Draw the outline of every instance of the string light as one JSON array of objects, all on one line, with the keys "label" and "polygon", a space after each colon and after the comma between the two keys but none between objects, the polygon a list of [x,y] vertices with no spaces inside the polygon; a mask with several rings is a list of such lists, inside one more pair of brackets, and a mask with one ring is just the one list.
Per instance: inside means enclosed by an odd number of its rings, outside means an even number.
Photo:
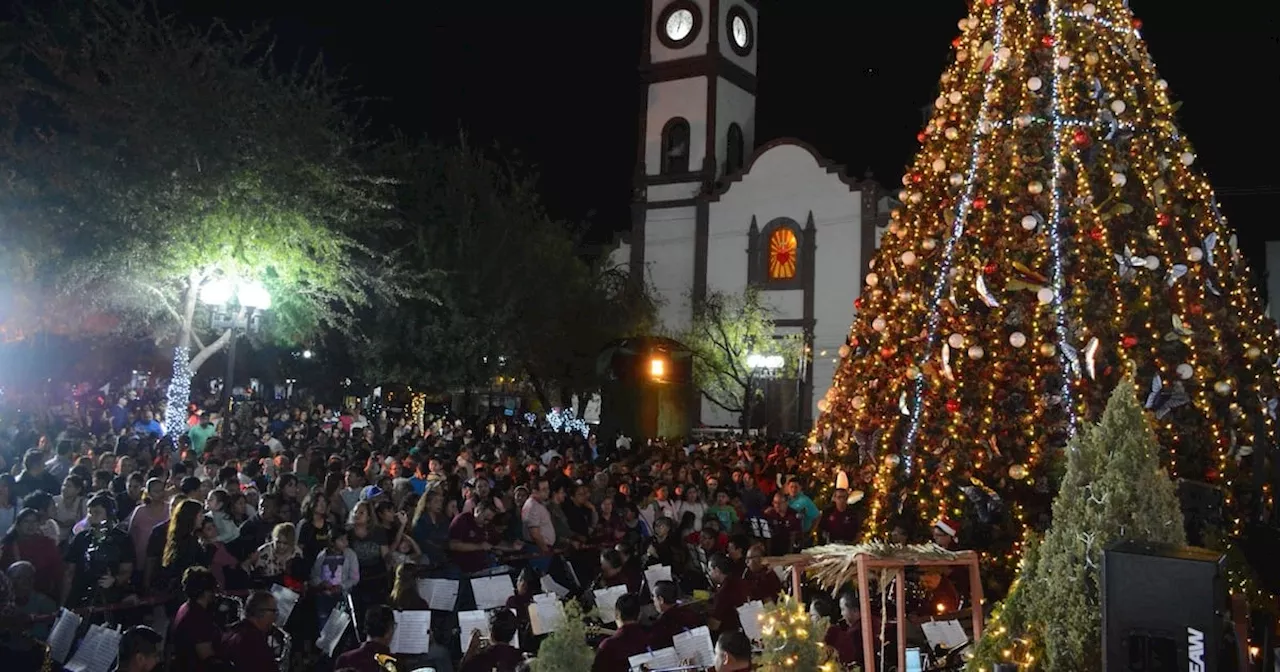
[{"label": "string light", "polygon": [[190,387],[193,373],[190,367],[190,349],[186,345],[175,347],[172,368],[172,376],[168,388],[164,420],[165,433],[177,448],[177,439],[187,430],[187,406],[190,400]]},{"label": "string light", "polygon": [[1075,435],[1078,419],[1073,399],[1071,377],[1076,372],[1068,360],[1069,336],[1067,311],[1063,304],[1065,288],[1064,258],[1061,228],[1063,215],[1061,178],[1064,172],[1062,138],[1065,128],[1061,112],[1061,98],[1062,78],[1058,73],[1062,55],[1062,43],[1059,23],[1058,0],[1049,0],[1048,8],[1053,61],[1049,68],[1051,75],[1051,96],[1049,113],[1051,117],[1053,165],[1051,193],[1051,213],[1048,235],[1052,259],[1050,277],[1055,324],[1058,340],[1058,353],[1062,363],[1062,403],[1067,410],[1068,418],[1068,437]]}]

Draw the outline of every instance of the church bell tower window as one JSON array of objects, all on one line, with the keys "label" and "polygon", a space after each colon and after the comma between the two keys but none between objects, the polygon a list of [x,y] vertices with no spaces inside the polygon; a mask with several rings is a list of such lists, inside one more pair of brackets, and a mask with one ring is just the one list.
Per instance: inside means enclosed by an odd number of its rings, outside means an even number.
[{"label": "church bell tower window", "polygon": [[682,118],[674,118],[667,122],[662,132],[662,149],[661,172],[665,174],[689,173],[690,147],[690,127],[688,121]]},{"label": "church bell tower window", "polygon": [[790,280],[796,277],[799,247],[797,237],[793,228],[785,226],[779,226],[770,234],[768,252],[768,279],[772,281],[783,280]]},{"label": "church bell tower window", "polygon": [[726,151],[725,174],[729,175],[738,172],[743,167],[745,150],[745,141],[741,127],[736,123],[731,123],[726,134]]}]

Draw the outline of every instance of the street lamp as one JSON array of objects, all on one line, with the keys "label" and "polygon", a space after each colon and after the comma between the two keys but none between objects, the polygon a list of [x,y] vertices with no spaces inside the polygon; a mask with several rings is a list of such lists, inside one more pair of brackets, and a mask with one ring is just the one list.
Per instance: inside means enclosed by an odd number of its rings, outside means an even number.
[{"label": "street lamp", "polygon": [[222,401],[225,411],[222,433],[224,437],[229,430],[233,399],[232,395],[237,341],[241,330],[247,331],[251,323],[254,310],[268,310],[272,304],[269,292],[261,282],[254,280],[233,284],[229,279],[220,277],[206,282],[201,288],[199,296],[201,301],[213,307],[228,308],[233,296],[240,307],[239,313],[231,316],[230,325],[230,337],[227,346],[227,371],[223,382]]},{"label": "street lamp", "polygon": [[649,361],[649,374],[652,379],[656,381],[661,381],[665,378],[666,372],[666,360],[660,356],[654,354]]}]

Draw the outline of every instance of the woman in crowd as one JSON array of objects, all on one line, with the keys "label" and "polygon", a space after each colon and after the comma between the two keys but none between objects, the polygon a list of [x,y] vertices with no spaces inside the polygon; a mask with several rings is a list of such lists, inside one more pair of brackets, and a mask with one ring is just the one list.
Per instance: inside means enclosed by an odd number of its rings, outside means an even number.
[{"label": "woman in crowd", "polygon": [[8,531],[14,526],[19,510],[19,502],[14,489],[14,477],[9,473],[0,474],[0,530]]},{"label": "woman in crowd", "polygon": [[7,567],[17,561],[27,561],[34,565],[36,572],[35,586],[37,591],[54,598],[60,597],[63,577],[62,557],[57,544],[40,530],[40,514],[33,509],[28,508],[21,510],[0,542],[0,566]]},{"label": "woman in crowd", "polygon": [[447,561],[447,551],[449,536],[448,530],[451,519],[444,515],[444,498],[441,489],[437,487],[426,491],[420,498],[415,510],[413,520],[413,535],[423,556],[424,563],[431,567],[439,567]]},{"label": "woman in crowd", "polygon": [[161,565],[163,569],[164,585],[174,590],[180,586],[182,577],[187,568],[199,565],[206,565],[206,554],[201,542],[201,530],[203,510],[199,502],[192,500],[185,500],[176,507],[170,520]]},{"label": "woman in crowd", "polygon": [[215,489],[210,491],[206,499],[205,508],[208,516],[214,523],[218,532],[218,541],[225,544],[234,542],[239,536],[239,527],[232,519],[230,515],[231,498],[227,491],[222,489]]},{"label": "woman in crowd", "polygon": [[162,479],[154,477],[147,480],[142,497],[142,504],[134,509],[127,524],[127,532],[134,546],[136,558],[145,558],[148,539],[154,527],[168,519],[168,507],[165,500],[165,484]]},{"label": "woman in crowd", "polygon": [[62,605],[70,607],[82,606],[87,603],[110,604],[119,602],[134,591],[131,586],[132,573],[135,563],[134,547],[127,535],[115,526],[115,500],[105,493],[98,493],[87,501],[86,528],[72,537],[64,555],[65,570],[62,585],[63,596]]},{"label": "woman in crowd", "polygon": [[302,550],[298,545],[295,525],[290,522],[276,524],[272,530],[270,540],[259,547],[253,557],[251,564],[253,579],[260,585],[282,584],[288,587],[301,587],[300,578],[307,575],[299,567],[305,562]]},{"label": "woman in crowd", "polygon": [[302,547],[304,558],[315,558],[328,547],[330,538],[335,530],[336,526],[329,514],[329,500],[323,493],[317,490],[310,493],[303,501],[301,509],[301,521],[298,526],[299,545]]},{"label": "woman in crowd", "polygon": [[64,544],[69,539],[76,524],[85,519],[85,484],[81,478],[73,474],[67,477],[63,482],[60,494],[54,497],[55,503],[53,517],[60,528],[59,541]]}]

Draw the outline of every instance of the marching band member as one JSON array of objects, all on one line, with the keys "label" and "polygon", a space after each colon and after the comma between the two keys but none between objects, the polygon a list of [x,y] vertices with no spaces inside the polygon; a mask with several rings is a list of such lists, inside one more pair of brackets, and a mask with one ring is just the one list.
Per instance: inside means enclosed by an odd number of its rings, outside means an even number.
[{"label": "marching band member", "polygon": [[154,630],[145,626],[134,626],[124,632],[119,642],[116,668],[116,672],[151,672],[159,666],[162,648],[162,637]]},{"label": "marching band member", "polygon": [[384,672],[397,669],[390,647],[396,626],[394,613],[390,607],[383,605],[374,605],[365,612],[364,626],[366,631],[366,641],[359,647],[338,656],[334,664],[334,670],[350,669],[356,672]]},{"label": "marching band member", "polygon": [[201,566],[187,567],[182,577],[182,589],[187,599],[178,609],[171,629],[175,668],[188,672],[205,672],[216,655],[215,648],[221,640],[222,634],[213,616],[211,609],[218,586],[216,578],[210,570]]},{"label": "marching band member", "polygon": [[709,628],[713,631],[723,633],[739,629],[741,625],[736,609],[750,600],[751,585],[748,581],[732,573],[732,563],[725,554],[717,553],[709,559],[711,581],[718,587],[712,601],[711,610],[707,620]]},{"label": "marching band member", "polygon": [[753,669],[751,644],[746,635],[739,631],[724,633],[716,643],[715,652],[715,672],[736,672]]},{"label": "marching band member", "polygon": [[663,580],[655,583],[652,590],[654,607],[659,614],[650,631],[651,639],[651,646],[654,650],[672,646],[673,636],[687,629],[693,629],[707,624],[702,616],[691,609],[678,603],[678,591],[674,582]]},{"label": "marching band member", "polygon": [[235,662],[237,672],[279,672],[279,667],[272,649],[268,641],[268,634],[277,619],[278,606],[274,597],[267,591],[255,591],[249,595],[245,607],[245,618],[222,637],[222,650],[230,653]]},{"label": "marching band member", "polygon": [[628,668],[628,661],[631,656],[642,653],[648,649],[650,644],[650,636],[639,623],[642,602],[638,594],[628,593],[617,598],[616,605],[617,618],[620,624],[618,630],[600,643],[592,667],[592,672],[616,672]]},{"label": "marching band member", "polygon": [[523,662],[523,655],[510,643],[516,632],[516,618],[509,610],[498,610],[489,615],[491,645],[486,645],[482,637],[474,636],[466,653],[461,662],[459,672],[514,672]]},{"label": "marching band member", "polygon": [[756,543],[751,546],[746,555],[746,568],[742,575],[750,587],[749,600],[758,600],[768,603],[776,602],[778,596],[783,590],[783,584],[773,569],[764,564],[765,548],[762,543]]}]

